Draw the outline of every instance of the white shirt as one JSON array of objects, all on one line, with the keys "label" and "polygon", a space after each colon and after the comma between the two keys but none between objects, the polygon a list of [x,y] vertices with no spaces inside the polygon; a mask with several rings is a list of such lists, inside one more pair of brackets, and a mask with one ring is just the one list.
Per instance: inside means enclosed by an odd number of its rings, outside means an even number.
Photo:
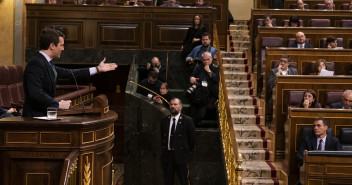
[{"label": "white shirt", "polygon": [[305,48],[305,43],[302,43],[304,44],[297,44],[297,48],[301,48],[301,45],[302,45],[302,48]]},{"label": "white shirt", "polygon": [[[89,68],[90,76],[97,74],[97,71],[95,67],[91,67]],[[49,64],[52,59],[53,58],[51,58],[45,53],[43,51],[39,51],[39,53],[40,53],[45,57],[48,62]]]},{"label": "white shirt", "polygon": [[179,114],[175,116],[171,116],[170,121],[169,127],[168,142],[168,150],[171,150],[170,145],[170,139],[172,127],[173,125],[174,127],[173,122],[173,118],[175,118],[175,126],[176,124],[175,128],[175,132],[176,132],[177,124],[180,116],[180,112]]},{"label": "white shirt", "polygon": [[327,136],[325,136],[325,137],[321,139],[322,138],[317,138],[317,149],[316,147],[317,151],[319,146],[320,140],[323,140],[321,144],[321,151],[325,151],[325,147],[326,139]]}]

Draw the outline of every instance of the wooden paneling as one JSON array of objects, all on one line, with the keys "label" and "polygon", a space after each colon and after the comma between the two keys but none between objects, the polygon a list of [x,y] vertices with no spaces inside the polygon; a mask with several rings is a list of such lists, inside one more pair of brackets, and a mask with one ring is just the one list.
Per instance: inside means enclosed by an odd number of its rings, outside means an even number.
[{"label": "wooden paneling", "polygon": [[[60,177],[65,176],[62,172],[69,170],[71,166],[65,166],[66,162],[70,157],[72,152],[77,152],[76,156],[72,160],[78,159],[77,170],[77,178],[73,184],[84,184],[82,180],[90,181],[90,184],[102,185],[111,184],[112,176],[112,168],[111,164],[113,160],[112,153],[114,134],[114,122],[117,118],[117,114],[111,111],[102,116],[93,114],[82,116],[60,116],[61,120],[48,122],[31,118],[6,118],[0,120],[0,140],[5,142],[0,142],[0,167],[1,165],[0,182],[1,185],[39,185],[60,185]],[[85,173],[90,175],[83,175]]]},{"label": "wooden paneling", "polygon": [[[341,128],[352,128],[352,110],[332,109],[318,109],[290,108],[288,112],[288,118],[285,124],[285,130],[286,146],[285,159],[283,163],[283,169],[288,173],[289,177],[291,183],[295,183],[295,181],[299,172],[299,169],[296,164],[295,159],[295,155],[301,144],[301,137],[300,133],[303,127],[312,126],[315,118],[319,117],[323,117],[328,120],[328,125],[332,130],[333,136],[338,137],[340,132]],[[318,164],[311,164],[307,170],[312,174],[337,173],[338,171],[333,169],[335,168],[329,165],[325,167]],[[319,163],[323,163],[321,160]]]},{"label": "wooden paneling", "polygon": [[219,8],[224,9],[225,14],[216,10],[216,8],[181,8],[159,7],[130,7],[108,6],[89,6],[67,5],[57,5],[27,4],[27,29],[26,36],[28,41],[26,44],[27,48],[33,48],[38,47],[38,39],[41,29],[47,26],[59,26],[63,28],[66,35],[65,42],[66,49],[102,48],[103,49],[146,49],[169,50],[179,50],[188,28],[191,26],[194,14],[201,14],[203,17],[203,24],[211,31],[214,24],[216,21],[221,45],[225,47],[226,43],[227,23],[227,10],[225,5],[219,5]]}]

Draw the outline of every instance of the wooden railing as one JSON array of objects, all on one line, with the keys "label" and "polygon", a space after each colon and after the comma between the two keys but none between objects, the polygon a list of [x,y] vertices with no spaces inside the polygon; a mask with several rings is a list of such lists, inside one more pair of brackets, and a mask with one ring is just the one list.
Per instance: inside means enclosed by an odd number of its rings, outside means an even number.
[{"label": "wooden railing", "polygon": [[217,29],[214,23],[213,36],[213,45],[217,51],[217,60],[220,71],[219,92],[218,106],[220,127],[221,131],[223,148],[225,163],[226,167],[228,184],[231,185],[240,185],[242,180],[241,176],[243,170],[241,166],[242,162],[242,155],[238,153],[238,148],[233,127],[230,108],[229,103],[224,76],[224,72],[222,64],[220,46],[219,48],[219,43],[217,35]]},{"label": "wooden railing", "polygon": [[78,150],[75,150],[71,152],[65,159],[62,171],[60,181],[60,185],[76,185],[77,183],[77,165],[79,153]]}]

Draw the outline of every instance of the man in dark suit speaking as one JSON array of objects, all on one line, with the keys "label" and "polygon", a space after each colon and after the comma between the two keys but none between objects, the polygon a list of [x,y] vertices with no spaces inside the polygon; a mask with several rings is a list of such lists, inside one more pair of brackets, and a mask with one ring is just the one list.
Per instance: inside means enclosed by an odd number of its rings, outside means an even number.
[{"label": "man in dark suit speaking", "polygon": [[193,121],[190,117],[181,114],[182,106],[181,100],[177,98],[173,98],[170,102],[170,109],[171,115],[168,116],[162,119],[161,124],[161,132],[162,160],[164,175],[164,179],[165,185],[174,185],[174,177],[175,171],[178,175],[179,179],[181,185],[187,185],[189,184],[187,160],[188,158],[188,154],[193,148],[195,144],[195,129]]},{"label": "man in dark suit speaking", "polygon": [[54,97],[56,89],[56,84],[57,78],[73,78],[73,74],[77,78],[89,78],[89,76],[102,72],[112,71],[116,69],[117,65],[114,63],[105,64],[105,59],[96,67],[77,69],[68,69],[57,67],[51,61],[56,58],[60,58],[61,53],[64,49],[64,34],[56,29],[48,28],[42,29],[39,39],[40,50],[28,63],[24,72],[23,82],[25,94],[25,101],[23,109],[23,117],[46,116],[47,107],[56,107],[62,109],[69,109],[70,103],[71,101],[67,100],[63,100],[59,102],[55,101]]},{"label": "man in dark suit speaking", "polygon": [[314,121],[313,125],[314,131],[314,136],[305,137],[302,141],[303,142],[300,147],[298,151],[297,150],[296,159],[297,163],[301,166],[303,165],[303,154],[304,150],[313,151],[311,150],[328,151],[339,151],[341,150],[341,146],[338,139],[330,135],[327,135],[327,131],[328,127],[327,120],[323,118],[316,118]]}]

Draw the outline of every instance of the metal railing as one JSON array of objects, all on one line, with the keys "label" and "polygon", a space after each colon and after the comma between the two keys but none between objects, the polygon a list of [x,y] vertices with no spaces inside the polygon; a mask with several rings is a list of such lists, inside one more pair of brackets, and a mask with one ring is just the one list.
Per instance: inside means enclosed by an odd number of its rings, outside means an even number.
[{"label": "metal railing", "polygon": [[225,81],[224,74],[221,57],[221,52],[219,47],[218,40],[216,24],[214,24],[213,35],[213,45],[217,51],[217,62],[220,70],[219,75],[220,75],[219,88],[218,110],[219,112],[219,120],[221,132],[223,148],[225,162],[227,174],[227,180],[229,185],[240,185],[242,181],[242,173],[243,169],[242,169],[241,165],[243,161],[242,156],[238,151],[238,148],[233,127],[230,108],[229,103]]}]

